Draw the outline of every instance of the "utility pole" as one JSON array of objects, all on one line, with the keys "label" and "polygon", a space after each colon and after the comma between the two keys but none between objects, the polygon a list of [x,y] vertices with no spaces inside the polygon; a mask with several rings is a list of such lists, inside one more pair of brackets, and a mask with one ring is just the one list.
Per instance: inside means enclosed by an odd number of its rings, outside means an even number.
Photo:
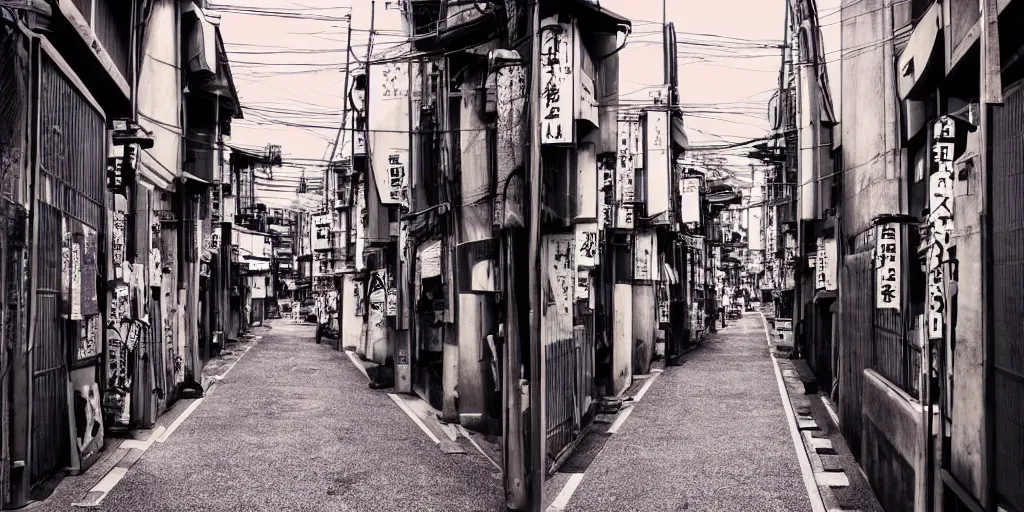
[{"label": "utility pole", "polygon": [[[350,67],[352,51],[351,47],[352,29],[351,11],[347,16],[348,20],[345,72],[342,97],[343,101],[343,118],[340,126],[327,164],[324,183],[326,189],[324,193],[326,204],[327,202],[327,191],[332,189],[328,186],[330,173],[334,172],[331,165],[340,148],[344,143],[349,111],[349,81],[351,73]],[[334,281],[337,292],[337,302],[336,307],[338,318],[338,349],[344,344],[343,327],[344,283],[343,279],[335,279]],[[353,226],[350,221],[345,226]]]},{"label": "utility pole", "polygon": [[541,304],[540,253],[541,151],[540,130],[540,62],[541,38],[539,1],[534,1],[533,6],[532,24],[533,38],[531,51],[530,124],[530,152],[529,173],[530,200],[529,229],[529,248],[530,360],[530,398],[529,402],[530,420],[530,492],[531,510],[538,511],[542,509],[546,454],[546,421],[544,407],[544,365],[545,361],[541,336],[540,310]]}]

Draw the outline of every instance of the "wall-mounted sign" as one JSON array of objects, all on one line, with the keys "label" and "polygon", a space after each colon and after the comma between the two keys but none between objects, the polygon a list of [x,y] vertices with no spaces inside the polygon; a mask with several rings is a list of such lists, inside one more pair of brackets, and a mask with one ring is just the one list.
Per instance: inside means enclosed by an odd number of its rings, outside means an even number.
[{"label": "wall-mounted sign", "polygon": [[[402,60],[385,59],[385,54],[376,57],[386,62],[370,65],[369,86],[372,90],[368,95],[369,111],[373,113],[368,120],[370,130],[369,141],[369,151],[372,156],[372,174],[382,204],[394,206],[407,206],[407,180],[406,176],[409,159],[410,103],[409,99],[410,81],[409,62]],[[409,45],[401,44],[385,51],[402,52],[402,48]]]},{"label": "wall-mounted sign", "polygon": [[566,144],[574,142],[573,123],[574,104],[573,97],[574,87],[572,53],[572,26],[568,24],[558,24],[556,16],[544,20],[541,24],[541,43],[540,54],[541,74],[540,79],[541,83],[540,98],[541,136],[543,144]]}]

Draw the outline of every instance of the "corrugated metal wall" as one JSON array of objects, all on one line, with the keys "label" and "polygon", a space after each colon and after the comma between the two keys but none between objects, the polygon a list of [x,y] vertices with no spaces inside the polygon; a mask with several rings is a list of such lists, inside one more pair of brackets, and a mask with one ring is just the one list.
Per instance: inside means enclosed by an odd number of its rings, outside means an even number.
[{"label": "corrugated metal wall", "polygon": [[995,436],[996,456],[995,486],[998,493],[1016,508],[1024,510],[1024,488],[1019,477],[1024,473],[1024,295],[1020,289],[1024,279],[1024,215],[1024,171],[1024,82],[1018,82],[1005,91],[1003,107],[994,109],[992,144],[992,191],[993,297],[994,348],[993,353],[994,404]]},{"label": "corrugated metal wall", "polygon": [[66,338],[66,325],[61,312],[62,224],[64,220],[83,224],[97,231],[100,244],[104,247],[106,130],[103,113],[96,110],[45,52],[40,52],[39,71],[39,142],[40,152],[36,203],[34,207],[34,221],[39,225],[35,265],[36,290],[35,331],[31,346],[32,394],[30,474],[33,485],[64,468],[70,454],[68,406],[68,374],[69,342]]},{"label": "corrugated metal wall", "polygon": [[841,338],[837,344],[840,353],[839,366],[840,389],[839,410],[841,429],[853,454],[859,458],[861,443],[861,418],[863,370],[870,367],[872,355],[874,286],[865,286],[865,283],[873,283],[873,260],[870,248],[859,247],[857,252],[846,256],[841,274],[842,306]]}]

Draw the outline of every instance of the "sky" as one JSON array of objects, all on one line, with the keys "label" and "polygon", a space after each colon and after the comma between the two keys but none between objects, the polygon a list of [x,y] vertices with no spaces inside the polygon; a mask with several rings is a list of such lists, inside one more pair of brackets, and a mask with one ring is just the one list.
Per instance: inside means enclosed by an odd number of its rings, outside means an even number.
[{"label": "sky", "polygon": [[[259,149],[269,143],[280,144],[285,160],[292,163],[274,177],[283,183],[319,173],[321,161],[329,157],[341,120],[348,23],[346,16],[352,13],[354,59],[365,59],[370,0],[248,0],[212,5],[221,16],[221,29],[246,119],[233,122],[231,145]],[[767,107],[778,82],[786,0],[665,0],[666,20],[675,24],[679,46],[679,94],[688,136],[693,146],[721,144],[765,136],[768,132]],[[648,102],[663,80],[661,53],[662,0],[601,0],[600,5],[634,21],[633,31],[620,55],[620,90],[624,103]],[[826,52],[836,52],[839,42],[839,0],[818,0]],[[376,44],[398,41],[394,13],[385,11],[387,0],[376,0],[376,27],[384,30],[375,37]],[[747,161],[736,156],[745,153],[742,149],[719,153],[730,157],[730,169],[739,179],[750,178]],[[840,101],[837,52],[827,56],[834,100]]]}]

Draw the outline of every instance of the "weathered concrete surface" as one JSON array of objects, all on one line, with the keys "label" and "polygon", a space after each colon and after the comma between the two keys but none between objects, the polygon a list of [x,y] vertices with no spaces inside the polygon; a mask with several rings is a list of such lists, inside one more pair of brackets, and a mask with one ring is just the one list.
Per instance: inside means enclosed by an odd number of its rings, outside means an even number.
[{"label": "weathered concrete surface", "polygon": [[668,368],[651,387],[616,435],[612,436],[588,469],[567,510],[595,512],[600,511],[694,510],[709,511],[763,510],[792,511],[811,510],[759,316],[750,314],[707,338],[701,347],[689,353],[683,366]]},{"label": "weathered concrete surface", "polygon": [[152,510],[254,510],[501,510],[503,501],[502,484],[493,466],[477,453],[446,455],[382,392],[368,389],[365,377],[354,368],[344,353],[313,342],[313,326],[277,322],[166,442],[154,445],[103,502],[100,510],[121,511]]}]

